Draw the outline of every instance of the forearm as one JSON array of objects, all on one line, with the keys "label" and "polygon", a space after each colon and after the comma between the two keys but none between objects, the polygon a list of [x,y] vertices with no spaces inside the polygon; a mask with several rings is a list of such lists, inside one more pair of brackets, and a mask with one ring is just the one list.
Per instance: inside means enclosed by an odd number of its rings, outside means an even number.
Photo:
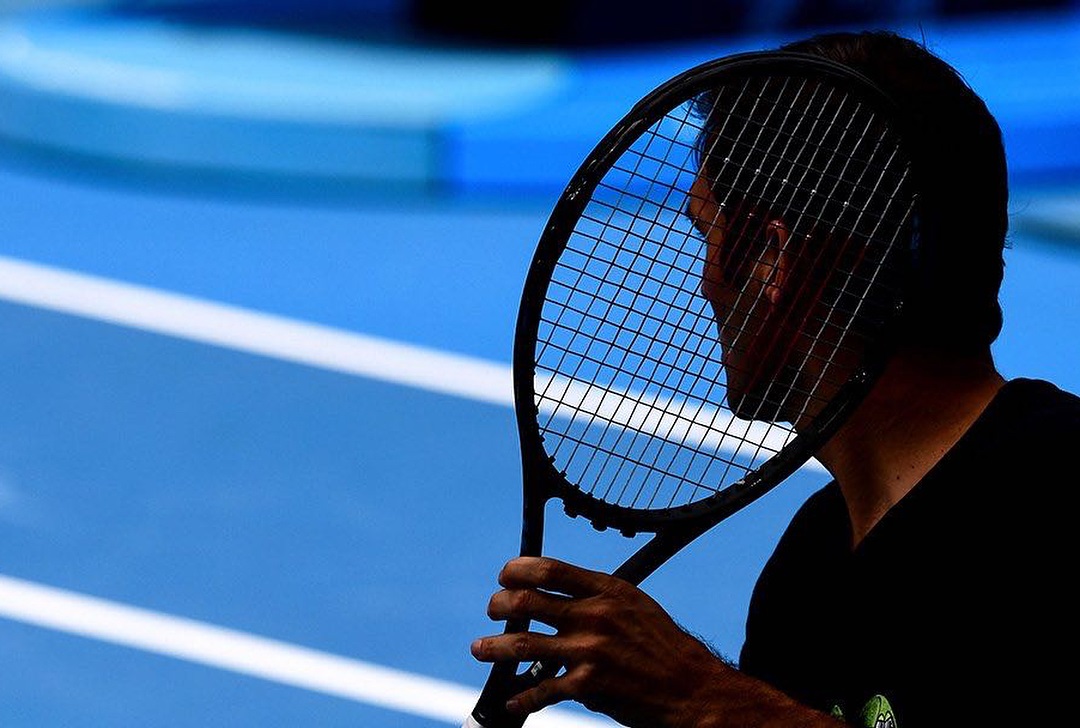
[{"label": "forearm", "polygon": [[803,705],[768,684],[750,677],[724,663],[720,663],[709,679],[702,682],[692,706],[675,728],[851,728],[847,724],[831,716]]}]

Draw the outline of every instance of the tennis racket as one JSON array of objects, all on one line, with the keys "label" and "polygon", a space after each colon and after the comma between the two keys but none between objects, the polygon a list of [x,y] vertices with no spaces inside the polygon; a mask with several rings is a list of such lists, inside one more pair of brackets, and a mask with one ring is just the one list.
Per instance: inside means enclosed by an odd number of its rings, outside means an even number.
[{"label": "tennis racket", "polygon": [[[524,480],[522,555],[541,555],[546,507],[554,499],[596,527],[652,536],[612,573],[637,585],[690,542],[782,481],[813,457],[868,392],[889,356],[918,246],[918,185],[902,117],[888,97],[860,74],[815,56],[761,51],[707,62],[670,80],[641,100],[599,143],[569,183],[542,233],[527,276],[516,326],[512,371]],[[525,718],[506,713],[507,698],[558,673],[560,665],[495,663],[466,728],[518,728]],[[528,630],[528,624],[510,622],[507,632]]]}]

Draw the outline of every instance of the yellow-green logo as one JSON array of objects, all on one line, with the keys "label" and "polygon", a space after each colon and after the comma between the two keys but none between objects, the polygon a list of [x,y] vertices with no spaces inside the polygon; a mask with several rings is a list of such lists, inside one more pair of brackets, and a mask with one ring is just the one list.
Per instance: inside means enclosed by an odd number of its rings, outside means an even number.
[{"label": "yellow-green logo", "polygon": [[[866,703],[860,712],[854,725],[860,728],[897,728],[896,718],[887,699],[881,695],[875,695]],[[831,711],[833,717],[844,719],[843,713],[839,705],[834,705]]]}]

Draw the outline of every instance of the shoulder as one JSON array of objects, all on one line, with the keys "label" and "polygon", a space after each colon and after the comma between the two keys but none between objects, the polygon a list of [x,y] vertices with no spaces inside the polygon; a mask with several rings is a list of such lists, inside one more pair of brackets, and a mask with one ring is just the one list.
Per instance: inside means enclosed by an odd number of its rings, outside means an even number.
[{"label": "shoulder", "polygon": [[1080,434],[1080,397],[1045,380],[1022,378],[1007,381],[977,424],[988,430],[990,434],[1008,440],[1008,444],[1015,446],[1026,444],[1039,447],[1048,447],[1059,443],[1076,442]]},{"label": "shoulder", "polygon": [[996,405],[1018,416],[1029,418],[1036,417],[1041,418],[1050,417],[1080,425],[1080,396],[1060,388],[1052,382],[1039,379],[1016,378],[1005,382],[995,401]]},{"label": "shoulder", "polygon": [[786,571],[790,569],[805,573],[804,568],[811,563],[817,563],[838,551],[846,550],[850,537],[850,525],[843,497],[837,484],[832,482],[814,493],[798,508],[778,541],[771,558],[767,562],[765,571],[771,573]]},{"label": "shoulder", "polygon": [[1080,396],[1060,388],[1055,384],[1045,380],[1028,378],[1015,378],[1006,382],[999,393],[998,398],[1003,405],[1023,413],[1046,415],[1060,415],[1080,421]]},{"label": "shoulder", "polygon": [[1073,510],[1067,501],[1072,489],[1066,486],[1072,478],[1067,466],[1069,457],[1080,445],[1080,397],[1044,380],[1032,379],[1012,379],[1006,383],[969,431],[928,477],[934,484],[932,497],[927,493],[921,503],[931,504],[942,513],[954,517],[953,523],[967,523],[967,530],[993,527],[989,524],[1009,522],[1013,537],[1009,542],[1015,544],[1019,533],[1034,535],[1065,526]]},{"label": "shoulder", "polygon": [[810,495],[807,499],[796,511],[789,526],[788,531],[794,530],[815,529],[822,524],[834,525],[836,518],[846,513],[842,494],[836,482],[832,481],[817,491]]}]

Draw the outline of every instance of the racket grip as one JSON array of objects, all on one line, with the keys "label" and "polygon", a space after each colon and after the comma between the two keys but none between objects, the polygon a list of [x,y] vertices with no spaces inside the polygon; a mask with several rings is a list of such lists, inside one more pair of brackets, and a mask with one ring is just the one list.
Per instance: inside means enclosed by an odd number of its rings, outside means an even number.
[{"label": "racket grip", "polygon": [[506,723],[504,719],[496,724],[484,724],[478,721],[473,715],[469,715],[461,728],[520,728],[524,724],[525,717],[517,718],[511,718],[512,723]]},{"label": "racket grip", "polygon": [[527,714],[512,714],[506,710],[506,701],[519,692],[557,674],[560,668],[558,664],[550,662],[534,662],[525,673],[515,674],[516,663],[505,663],[496,665],[483,689],[471,714],[461,728],[522,728],[528,716]]},{"label": "racket grip", "polygon": [[508,697],[504,690],[489,684],[483,691],[473,711],[466,719],[462,728],[521,728],[527,716],[510,715],[505,709],[505,702]]},{"label": "racket grip", "polygon": [[[493,728],[493,726],[486,725],[478,721],[474,715],[469,715],[466,719],[461,728]],[[524,722],[524,717],[519,719],[513,718],[513,723],[502,722],[498,723],[498,728],[520,728]]]}]

